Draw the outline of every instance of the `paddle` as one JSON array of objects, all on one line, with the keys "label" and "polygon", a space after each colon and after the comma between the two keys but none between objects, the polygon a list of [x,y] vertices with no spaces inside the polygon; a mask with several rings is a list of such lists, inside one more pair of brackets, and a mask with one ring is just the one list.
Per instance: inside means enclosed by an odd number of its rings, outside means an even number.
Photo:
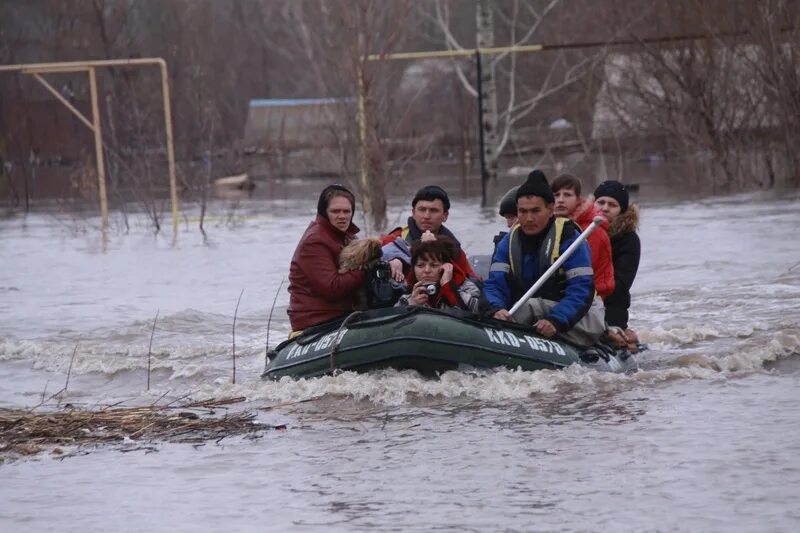
[{"label": "paddle", "polygon": [[574,252],[580,245],[594,230],[598,226],[605,220],[600,216],[596,216],[593,221],[564,252],[531,287],[514,305],[509,311],[512,315],[538,290]]}]

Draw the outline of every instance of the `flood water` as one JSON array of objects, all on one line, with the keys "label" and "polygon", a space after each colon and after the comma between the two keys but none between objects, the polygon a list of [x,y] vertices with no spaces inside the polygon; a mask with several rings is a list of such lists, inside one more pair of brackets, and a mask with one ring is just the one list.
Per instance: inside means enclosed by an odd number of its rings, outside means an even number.
[{"label": "flood water", "polygon": [[[641,356],[642,370],[631,375],[609,375],[582,369],[478,375],[450,372],[435,381],[396,371],[273,383],[261,380],[270,307],[277,292],[269,344],[283,340],[290,329],[285,312],[288,296],[283,281],[294,246],[315,211],[317,185],[284,184],[249,200],[213,202],[204,237],[196,228],[197,207],[188,204],[177,241],[169,231],[154,235],[143,215],[129,215],[129,232],[117,217],[105,248],[93,217],[37,213],[0,219],[0,407],[32,407],[63,386],[73,351],[77,348],[65,401],[85,407],[148,404],[160,399],[247,397],[241,408],[257,411],[260,422],[287,425],[287,431],[267,431],[258,439],[232,438],[199,446],[168,444],[126,453],[113,446],[62,459],[47,454],[0,463],[0,531],[496,531],[796,531],[800,523],[800,257],[800,196],[745,195],[694,202],[641,197],[643,258],[633,292],[632,325],[651,348]],[[492,209],[482,210],[472,191],[456,189],[448,223],[469,253],[486,253],[503,222]],[[146,391],[147,354],[152,324],[157,312],[151,390]],[[236,329],[237,383],[232,385],[231,328],[240,292]],[[408,210],[405,196],[391,206],[390,221],[402,221]]]}]

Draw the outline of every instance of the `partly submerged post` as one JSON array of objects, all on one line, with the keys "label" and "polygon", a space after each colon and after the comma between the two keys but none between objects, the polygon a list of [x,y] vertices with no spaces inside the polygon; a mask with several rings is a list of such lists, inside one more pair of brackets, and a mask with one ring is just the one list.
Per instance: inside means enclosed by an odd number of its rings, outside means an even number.
[{"label": "partly submerged post", "polygon": [[101,210],[102,229],[105,235],[108,229],[108,207],[106,186],[102,134],[98,101],[96,81],[96,74],[94,66],[88,69],[89,78],[93,128],[97,166],[98,180],[98,193]]},{"label": "partly submerged post", "polygon": [[170,98],[168,75],[166,62],[162,59],[159,59],[159,64],[162,81],[162,91],[165,121],[168,165],[172,213],[173,233],[177,235],[178,227],[178,202],[175,169],[175,161],[173,143],[173,135]]},{"label": "partly submerged post", "polygon": [[486,188],[488,179],[488,174],[486,166],[486,156],[484,130],[484,108],[482,80],[482,63],[480,50],[476,49],[475,52],[477,97],[479,122],[478,123],[480,163],[481,181],[481,207],[485,207],[488,205]]},{"label": "partly submerged post", "polygon": [[362,205],[366,215],[369,216],[370,206],[369,181],[368,171],[369,165],[368,160],[367,137],[366,94],[364,82],[364,71],[365,65],[364,61],[360,61],[357,74],[358,78],[358,110],[359,132],[360,164],[360,182]]}]

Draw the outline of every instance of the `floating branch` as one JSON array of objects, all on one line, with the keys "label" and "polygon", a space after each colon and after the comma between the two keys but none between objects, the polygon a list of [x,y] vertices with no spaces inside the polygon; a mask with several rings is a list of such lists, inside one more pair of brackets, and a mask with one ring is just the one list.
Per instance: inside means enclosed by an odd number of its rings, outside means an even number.
[{"label": "floating branch", "polygon": [[67,391],[71,374],[71,370],[73,366],[74,361],[80,340],[78,340],[74,348],[70,361],[66,378],[65,384],[63,390],[65,392]]},{"label": "floating branch", "polygon": [[147,382],[147,390],[150,391],[151,371],[151,363],[152,349],[152,345],[156,323],[160,312],[160,308],[157,312],[152,325],[151,334],[148,351],[148,359]]},{"label": "floating branch", "polygon": [[235,341],[235,328],[239,305],[244,291],[245,289],[243,288],[239,296],[235,310],[233,321],[232,332],[232,358],[233,370],[232,383],[235,384],[236,382],[236,364]]},{"label": "floating branch", "polygon": [[269,339],[270,335],[271,323],[272,318],[278,295],[279,295],[280,291],[285,280],[285,277],[283,277],[275,294],[268,318],[267,330],[266,343],[266,347],[265,351],[267,355],[269,352]]}]

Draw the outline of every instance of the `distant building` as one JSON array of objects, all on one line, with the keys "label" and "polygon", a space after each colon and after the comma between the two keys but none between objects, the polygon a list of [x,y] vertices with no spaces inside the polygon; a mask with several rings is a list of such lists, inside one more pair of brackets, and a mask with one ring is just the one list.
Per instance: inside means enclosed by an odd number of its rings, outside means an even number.
[{"label": "distant building", "polygon": [[319,148],[335,146],[347,132],[347,120],[356,120],[352,117],[354,100],[350,98],[317,98],[313,99],[255,99],[250,101],[244,133],[244,146],[260,149],[290,150],[304,148]]}]

